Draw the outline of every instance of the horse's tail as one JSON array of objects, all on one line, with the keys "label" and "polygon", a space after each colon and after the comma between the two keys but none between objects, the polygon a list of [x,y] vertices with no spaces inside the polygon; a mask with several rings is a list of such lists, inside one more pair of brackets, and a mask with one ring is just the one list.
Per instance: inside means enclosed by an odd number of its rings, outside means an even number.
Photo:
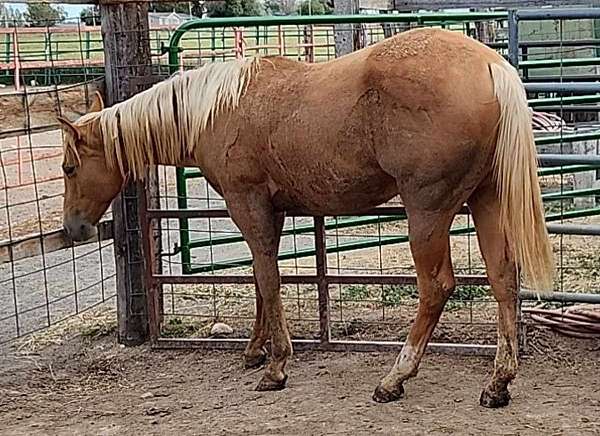
[{"label": "horse's tail", "polygon": [[500,220],[510,248],[527,286],[536,291],[550,291],[553,285],[554,265],[551,246],[545,223],[544,213],[537,173],[537,158],[531,122],[531,113],[528,107],[525,90],[516,70],[505,61],[489,64],[494,86],[494,92],[500,108],[500,115],[494,161],[494,177],[500,201]]}]

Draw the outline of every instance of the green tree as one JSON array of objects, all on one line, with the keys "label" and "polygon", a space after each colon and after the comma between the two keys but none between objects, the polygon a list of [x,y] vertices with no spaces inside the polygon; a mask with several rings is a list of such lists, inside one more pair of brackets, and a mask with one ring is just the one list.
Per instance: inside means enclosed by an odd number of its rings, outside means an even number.
[{"label": "green tree", "polygon": [[212,1],[206,3],[207,12],[210,17],[226,17],[249,16],[256,16],[263,15],[263,9],[261,4],[256,0],[226,0],[222,1]]},{"label": "green tree", "polygon": [[53,26],[58,22],[63,20],[66,16],[64,9],[60,6],[54,7],[47,3],[27,3],[27,9],[24,15],[25,21],[31,26],[36,27]]},{"label": "green tree", "polygon": [[266,0],[264,4],[265,9],[265,13],[268,15],[284,15],[281,9],[281,6],[279,1],[275,0]]},{"label": "green tree", "polygon": [[266,0],[264,3],[265,8],[265,12],[269,15],[292,15],[296,13],[298,9],[296,0]]},{"label": "green tree", "polygon": [[329,5],[326,0],[304,0],[300,5],[300,15],[323,15],[330,14],[334,11]]},{"label": "green tree", "polygon": [[8,8],[4,5],[5,4],[0,2],[0,26],[3,27],[8,27],[8,23],[9,19],[8,14]]},{"label": "green tree", "polygon": [[83,9],[80,14],[80,18],[83,23],[88,26],[94,26],[100,24],[100,11],[98,6],[92,6]]},{"label": "green tree", "polygon": [[168,12],[189,13],[189,7],[187,2],[154,2],[156,3],[151,3],[149,8],[151,12]]}]

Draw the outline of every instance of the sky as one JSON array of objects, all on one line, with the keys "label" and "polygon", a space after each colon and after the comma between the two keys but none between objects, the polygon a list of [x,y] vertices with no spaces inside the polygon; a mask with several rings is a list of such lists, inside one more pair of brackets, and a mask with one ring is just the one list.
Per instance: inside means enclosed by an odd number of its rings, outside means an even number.
[{"label": "sky", "polygon": [[[79,18],[81,10],[87,6],[83,5],[60,4],[66,12],[68,18]],[[10,6],[14,7],[22,12],[26,10],[27,7],[25,2],[23,3],[11,4]]]}]

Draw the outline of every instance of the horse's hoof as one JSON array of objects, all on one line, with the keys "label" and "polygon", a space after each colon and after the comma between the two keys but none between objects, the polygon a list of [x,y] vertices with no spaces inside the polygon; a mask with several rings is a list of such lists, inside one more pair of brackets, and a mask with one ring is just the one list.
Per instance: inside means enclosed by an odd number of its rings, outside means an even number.
[{"label": "horse's hoof", "polygon": [[263,353],[256,356],[244,356],[244,364],[246,369],[252,369],[260,367],[266,362],[267,358],[267,357],[266,353]]},{"label": "horse's hoof", "polygon": [[286,386],[288,376],[286,374],[281,381],[275,381],[270,378],[265,374],[255,389],[257,391],[276,391],[283,390]]},{"label": "horse's hoof", "polygon": [[384,388],[380,385],[378,385],[374,392],[372,397],[375,402],[382,403],[386,403],[398,400],[402,398],[404,394],[404,390],[401,384],[397,389],[393,391],[389,391]]},{"label": "horse's hoof", "polygon": [[480,406],[488,408],[495,408],[506,407],[510,402],[511,397],[509,391],[506,389],[496,394],[490,392],[486,389],[484,389],[480,397]]}]

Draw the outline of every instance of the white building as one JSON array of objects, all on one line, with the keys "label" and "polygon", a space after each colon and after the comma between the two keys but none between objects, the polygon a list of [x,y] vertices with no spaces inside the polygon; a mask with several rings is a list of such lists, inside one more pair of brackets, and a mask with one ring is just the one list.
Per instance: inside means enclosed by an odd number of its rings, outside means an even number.
[{"label": "white building", "polygon": [[187,21],[189,21],[198,18],[188,14],[173,12],[149,12],[149,23],[150,27],[157,26],[171,26],[176,27]]}]

